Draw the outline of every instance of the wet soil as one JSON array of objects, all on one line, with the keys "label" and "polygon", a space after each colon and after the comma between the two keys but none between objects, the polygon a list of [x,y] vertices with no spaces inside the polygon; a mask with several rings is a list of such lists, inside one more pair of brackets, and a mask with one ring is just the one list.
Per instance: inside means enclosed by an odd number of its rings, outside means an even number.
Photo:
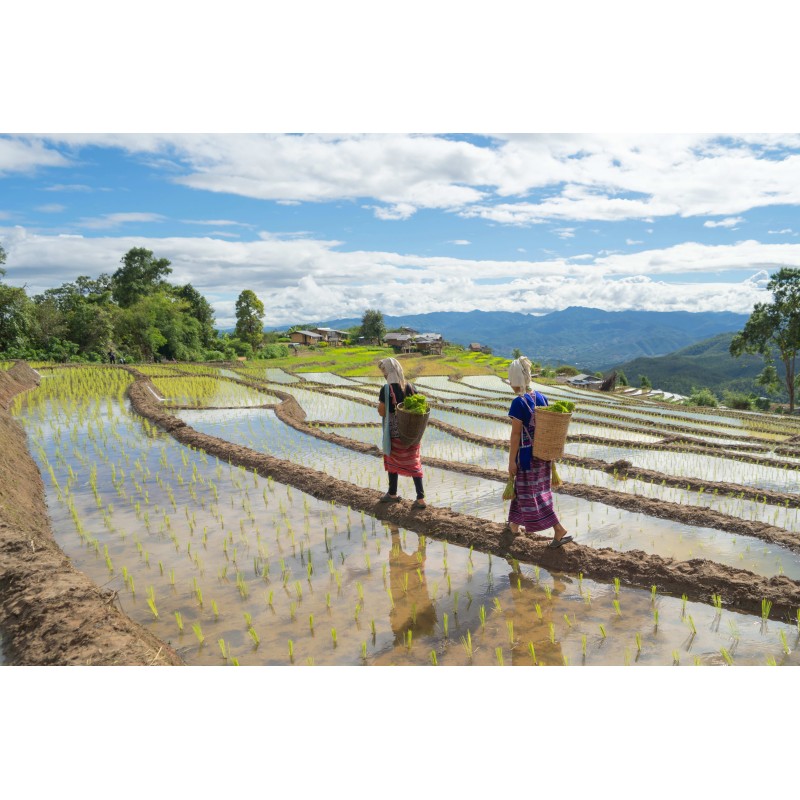
[{"label": "wet soil", "polygon": [[3,456],[0,466],[0,621],[5,662],[12,665],[170,665],[183,663],[175,651],[132,620],[115,606],[116,593],[99,588],[74,567],[55,542],[50,526],[41,476],[27,448],[25,431],[7,410],[15,396],[38,386],[39,376],[25,364],[19,362],[9,370],[0,373],[0,446]]},{"label": "wet soil", "polygon": [[[762,598],[772,601],[774,615],[792,619],[800,603],[800,583],[783,576],[768,578],[703,559],[677,561],[636,550],[624,552],[586,547],[574,542],[557,549],[548,548],[548,537],[513,536],[501,525],[443,508],[412,509],[408,501],[388,505],[379,504],[380,491],[359,487],[316,470],[265,454],[195,430],[163,409],[147,388],[148,380],[131,369],[138,379],[127,389],[133,408],[183,443],[235,464],[295,487],[311,495],[370,513],[377,518],[423,534],[464,546],[538,565],[550,570],[567,572],[602,581],[618,577],[624,584],[645,588],[656,585],[659,592],[677,595],[686,594],[689,599],[708,603],[713,593],[721,595],[724,606],[760,615]],[[279,418],[292,426],[339,444],[351,441],[306,425],[305,413],[292,396],[270,388],[283,401],[276,409]],[[594,501],[607,502],[619,493],[598,487],[577,487],[576,491],[589,493]],[[635,504],[631,509],[651,513],[651,503],[667,506],[676,505],[627,495],[624,502]],[[467,471],[497,480],[497,471],[472,467]],[[370,452],[376,449],[370,445],[352,442],[352,448]],[[708,510],[687,509],[691,520]],[[428,459],[426,464],[445,466],[437,460]],[[718,515],[724,518],[726,527],[734,518]]]}]

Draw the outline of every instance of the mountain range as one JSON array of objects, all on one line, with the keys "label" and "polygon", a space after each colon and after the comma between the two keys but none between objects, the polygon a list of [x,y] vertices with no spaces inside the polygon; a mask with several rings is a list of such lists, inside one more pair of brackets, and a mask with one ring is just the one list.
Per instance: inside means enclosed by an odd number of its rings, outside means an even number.
[{"label": "mountain range", "polygon": [[[594,308],[570,307],[563,310],[539,316],[515,312],[438,312],[416,315],[384,316],[384,323],[389,330],[407,326],[419,331],[440,333],[448,341],[466,346],[474,342],[491,347],[494,354],[510,358],[515,347],[536,362],[553,366],[569,364],[585,372],[605,371],[638,358],[650,358],[671,353],[721,333],[732,333],[742,329],[749,316],[730,312],[669,312],[627,311],[609,312]],[[320,321],[319,326],[346,329],[360,324],[360,318]]]}]

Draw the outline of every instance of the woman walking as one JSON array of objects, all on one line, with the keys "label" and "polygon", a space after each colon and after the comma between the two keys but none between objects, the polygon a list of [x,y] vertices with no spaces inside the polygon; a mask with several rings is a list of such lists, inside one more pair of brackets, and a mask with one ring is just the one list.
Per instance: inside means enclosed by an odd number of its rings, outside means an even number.
[{"label": "woman walking", "polygon": [[[540,392],[530,393],[531,373],[531,361],[522,355],[509,365],[509,384],[518,396],[511,403],[508,415],[513,421],[509,444],[509,459],[508,472],[515,482],[515,499],[511,501],[508,519],[508,528],[515,536],[523,526],[527,533],[541,531],[553,527],[554,537],[548,546],[555,549],[572,540],[554,512],[551,488],[551,463],[532,456],[532,445],[536,421],[535,406],[548,406],[547,398]],[[526,457],[530,453],[530,464]]]},{"label": "woman walking", "polygon": [[384,466],[389,478],[389,490],[378,502],[387,503],[401,502],[398,493],[398,476],[403,475],[413,478],[416,493],[416,499],[411,508],[421,509],[427,507],[424,499],[423,476],[420,454],[420,444],[407,446],[400,440],[395,409],[406,397],[416,393],[416,388],[406,381],[401,364],[393,358],[387,358],[379,361],[379,367],[387,382],[379,392],[378,414],[383,418],[383,440]]}]

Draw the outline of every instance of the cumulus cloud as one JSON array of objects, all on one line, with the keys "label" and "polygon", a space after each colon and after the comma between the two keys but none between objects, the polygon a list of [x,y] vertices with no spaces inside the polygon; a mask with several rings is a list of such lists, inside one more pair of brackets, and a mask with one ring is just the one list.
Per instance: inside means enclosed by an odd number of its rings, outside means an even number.
[{"label": "cumulus cloud", "polygon": [[743,217],[729,217],[718,221],[708,220],[703,223],[704,227],[713,228],[721,227],[736,230],[738,225],[745,221]]},{"label": "cumulus cloud", "polygon": [[621,135],[562,135],[550,134],[495,136],[477,143],[434,135],[380,134],[319,135],[195,134],[169,135],[145,134],[69,135],[0,139],[0,168],[26,169],[26,164],[65,164],[59,148],[78,153],[86,144],[113,147],[147,158],[156,170],[167,158],[169,179],[199,190],[228,193],[287,204],[341,200],[367,201],[378,219],[406,220],[419,209],[440,209],[501,224],[529,226],[545,221],[632,220],[651,222],[659,216],[726,216],[732,218],[750,209],[783,204],[800,205],[800,141],[794,136],[754,135],[741,136],[625,134]]},{"label": "cumulus cloud", "polygon": [[[253,289],[266,305],[268,325],[278,325],[310,319],[360,316],[365,308],[378,307],[388,314],[481,309],[544,313],[577,304],[612,310],[730,310],[749,313],[754,303],[764,299],[765,276],[776,266],[800,266],[800,245],[743,242],[737,245],[711,246],[688,242],[674,247],[628,254],[614,252],[605,256],[580,255],[567,259],[556,257],[545,260],[482,260],[437,256],[421,256],[379,251],[342,251],[340,242],[307,238],[290,239],[265,233],[258,241],[229,241],[214,237],[48,236],[18,228],[0,228],[0,238],[8,254],[6,283],[27,286],[31,295],[85,274],[94,276],[117,269],[123,254],[133,247],[145,247],[172,262],[171,281],[192,284],[210,299],[222,326],[233,324],[232,304],[241,289]],[[673,275],[716,271],[740,272],[743,279],[726,282],[676,281]],[[669,273],[670,281],[658,278]]]}]

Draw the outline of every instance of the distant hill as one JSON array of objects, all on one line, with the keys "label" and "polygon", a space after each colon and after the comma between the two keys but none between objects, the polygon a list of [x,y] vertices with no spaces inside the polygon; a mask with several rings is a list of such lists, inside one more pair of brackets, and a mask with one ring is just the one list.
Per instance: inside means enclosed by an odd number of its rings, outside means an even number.
[{"label": "distant hill", "polygon": [[[741,330],[748,316],[729,312],[663,312],[631,311],[609,312],[591,308],[572,307],[541,316],[510,312],[442,312],[414,315],[383,317],[388,329],[409,326],[419,331],[441,333],[446,340],[466,346],[473,342],[490,346],[495,354],[510,357],[517,347],[534,361],[555,366],[564,363],[576,366],[582,371],[596,372],[636,358],[663,355],[720,333]],[[321,326],[345,328],[360,324],[360,318],[320,321]]]},{"label": "distant hill", "polygon": [[[764,389],[755,383],[755,379],[764,367],[764,360],[758,356],[744,355],[739,358],[731,357],[728,350],[734,333],[722,333],[666,355],[649,358],[642,357],[618,365],[617,369],[623,370],[630,384],[638,386],[642,375],[646,375],[655,388],[686,395],[690,394],[693,388],[709,387],[720,398],[725,390],[764,395]],[[778,374],[783,375],[782,365],[777,361]],[[775,398],[787,399],[785,390]]]}]

